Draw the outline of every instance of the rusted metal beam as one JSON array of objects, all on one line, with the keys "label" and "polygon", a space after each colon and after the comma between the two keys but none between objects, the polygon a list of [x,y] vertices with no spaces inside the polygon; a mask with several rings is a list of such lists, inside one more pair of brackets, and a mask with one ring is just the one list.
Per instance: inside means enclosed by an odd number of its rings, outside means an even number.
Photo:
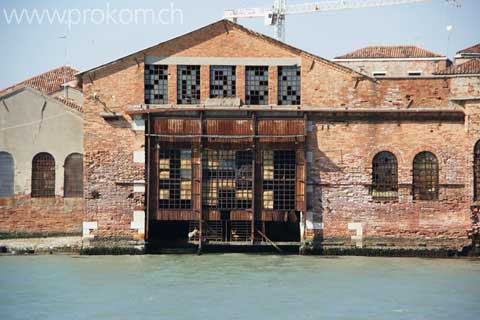
[{"label": "rusted metal beam", "polygon": [[304,137],[304,134],[290,135],[253,135],[255,134],[249,135],[220,135],[200,134],[149,134],[149,136],[162,137],[192,138],[217,138],[234,139],[257,138],[267,138],[271,139],[278,138],[297,138]]}]

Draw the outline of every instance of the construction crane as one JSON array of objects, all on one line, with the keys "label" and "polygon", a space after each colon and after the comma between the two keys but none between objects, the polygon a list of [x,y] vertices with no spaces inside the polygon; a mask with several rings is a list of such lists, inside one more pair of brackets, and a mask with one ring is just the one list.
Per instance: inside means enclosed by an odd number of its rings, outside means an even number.
[{"label": "construction crane", "polygon": [[[287,5],[287,0],[274,0],[272,8],[245,8],[229,10],[224,10],[224,18],[234,22],[239,18],[246,18],[263,17],[265,25],[273,26],[274,30],[274,38],[281,41],[285,41],[285,19],[286,15],[339,10],[389,6],[425,2],[432,0],[333,0],[310,3]],[[457,0],[444,0],[457,6],[460,5]]]}]

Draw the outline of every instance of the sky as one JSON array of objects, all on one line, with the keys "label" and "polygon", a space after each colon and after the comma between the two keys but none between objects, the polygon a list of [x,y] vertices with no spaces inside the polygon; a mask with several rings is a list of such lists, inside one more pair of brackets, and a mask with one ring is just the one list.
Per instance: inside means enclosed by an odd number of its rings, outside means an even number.
[{"label": "sky", "polygon": [[[86,70],[180,35],[221,19],[225,9],[252,7],[270,7],[274,0],[166,0],[112,0],[108,1],[78,0],[61,1],[57,0],[32,1],[20,0],[0,0],[0,37],[1,41],[0,60],[0,89],[59,66],[67,64],[79,70]],[[420,3],[363,9],[335,11],[286,16],[286,42],[300,48],[328,59],[368,45],[416,45],[453,58],[455,52],[480,42],[480,0],[458,0],[462,7],[451,6],[444,0],[432,0]],[[265,26],[262,18],[240,19],[240,24],[267,35],[273,35],[273,27]],[[28,23],[26,16],[33,17],[35,11],[42,20],[34,19]],[[310,2],[314,0],[289,0],[288,4]],[[145,15],[143,10],[149,10],[153,15]],[[447,26],[453,26],[452,30],[447,32]]]}]

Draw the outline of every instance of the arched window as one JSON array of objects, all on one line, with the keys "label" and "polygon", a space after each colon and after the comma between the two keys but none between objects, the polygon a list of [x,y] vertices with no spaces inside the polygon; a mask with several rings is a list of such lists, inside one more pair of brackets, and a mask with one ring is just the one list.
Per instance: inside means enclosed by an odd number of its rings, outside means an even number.
[{"label": "arched window", "polygon": [[14,164],[13,157],[9,153],[5,152],[0,152],[0,197],[10,197],[14,195]]},{"label": "arched window", "polygon": [[475,146],[474,151],[474,199],[475,201],[480,200],[480,141],[478,141]]},{"label": "arched window", "polygon": [[32,184],[31,197],[55,197],[55,161],[52,155],[45,153],[39,153],[33,158],[32,165]]},{"label": "arched window", "polygon": [[73,153],[68,156],[65,161],[64,168],[64,198],[73,197],[83,197],[83,156],[77,153]]},{"label": "arched window", "polygon": [[390,152],[383,151],[377,154],[372,161],[372,195],[374,200],[389,200],[396,199],[398,195],[398,167],[396,157]]},{"label": "arched window", "polygon": [[413,162],[413,200],[434,200],[438,199],[439,185],[439,170],[438,161],[435,155],[429,152],[422,152],[417,154]]}]

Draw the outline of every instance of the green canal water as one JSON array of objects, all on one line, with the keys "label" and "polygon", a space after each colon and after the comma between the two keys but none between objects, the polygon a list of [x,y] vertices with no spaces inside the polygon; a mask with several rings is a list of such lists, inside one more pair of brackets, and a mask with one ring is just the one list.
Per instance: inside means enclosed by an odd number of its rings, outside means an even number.
[{"label": "green canal water", "polygon": [[0,256],[0,319],[206,319],[292,319],[296,320],[313,319],[480,319],[480,260],[461,260],[397,258],[292,256],[225,254],[210,254],[202,256],[186,255],[105,256]]}]

